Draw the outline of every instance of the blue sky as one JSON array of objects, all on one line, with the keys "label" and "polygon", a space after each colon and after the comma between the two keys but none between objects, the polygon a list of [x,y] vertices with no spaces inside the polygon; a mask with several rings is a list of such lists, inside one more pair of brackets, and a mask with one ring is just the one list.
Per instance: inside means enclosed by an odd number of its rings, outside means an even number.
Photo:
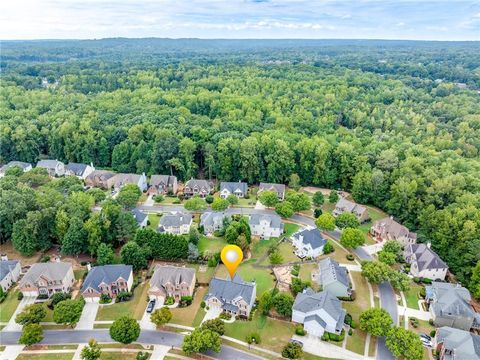
[{"label": "blue sky", "polygon": [[165,37],[178,38],[187,37],[210,38],[341,38],[439,40],[480,40],[480,0],[439,0],[435,1],[387,0],[352,0],[348,1],[330,0],[295,0],[291,1],[277,0],[175,0],[12,0],[0,2],[0,39],[83,39],[113,37]]}]

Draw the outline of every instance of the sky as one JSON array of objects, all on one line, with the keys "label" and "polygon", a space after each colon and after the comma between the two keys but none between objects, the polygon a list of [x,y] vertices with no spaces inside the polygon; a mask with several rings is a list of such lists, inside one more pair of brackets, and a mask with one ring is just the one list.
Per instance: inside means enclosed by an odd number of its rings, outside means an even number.
[{"label": "sky", "polygon": [[0,39],[6,40],[29,39],[95,39],[111,37],[214,38],[243,38],[374,39],[449,40],[480,40],[480,0],[351,0],[345,1],[333,0],[131,0],[5,0],[0,3]]}]

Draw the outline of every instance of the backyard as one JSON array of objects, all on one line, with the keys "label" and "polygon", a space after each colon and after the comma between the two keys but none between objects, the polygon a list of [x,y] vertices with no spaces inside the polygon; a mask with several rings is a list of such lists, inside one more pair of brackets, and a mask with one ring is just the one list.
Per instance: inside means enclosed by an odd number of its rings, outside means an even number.
[{"label": "backyard", "polygon": [[149,214],[148,217],[149,224],[148,226],[153,229],[156,230],[158,227],[159,222],[161,217],[159,213],[155,214]]},{"label": "backyard", "polygon": [[418,301],[422,298],[418,295],[423,286],[417,284],[413,282],[411,282],[409,290],[404,292],[407,307],[410,308],[419,310]]},{"label": "backyard", "polygon": [[121,316],[128,315],[133,317],[138,320],[142,318],[144,312],[147,305],[147,297],[148,283],[143,283],[138,285],[135,289],[133,298],[129,301],[117,303],[110,305],[101,306],[98,311],[97,315],[96,320],[103,321],[114,320]]},{"label": "backyard", "polygon": [[[241,276],[244,281],[256,281],[257,287],[257,296],[259,296],[265,292],[273,288],[275,283],[274,277],[271,273],[270,269],[261,268],[257,268],[253,267],[252,259],[244,262],[237,268],[237,273]],[[217,268],[215,275],[216,277],[225,279],[225,278],[229,277],[228,271],[222,263]]]},{"label": "backyard", "polygon": [[226,245],[227,245],[226,241],[222,238],[216,237],[209,237],[201,235],[198,245],[198,249],[200,253],[205,255],[208,254],[213,254],[217,252],[220,252],[222,248]]}]

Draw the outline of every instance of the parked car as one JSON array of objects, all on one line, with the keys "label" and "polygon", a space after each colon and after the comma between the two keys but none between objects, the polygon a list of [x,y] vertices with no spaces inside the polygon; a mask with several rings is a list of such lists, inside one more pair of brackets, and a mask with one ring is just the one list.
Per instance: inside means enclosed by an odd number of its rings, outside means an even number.
[{"label": "parked car", "polygon": [[431,348],[432,347],[433,347],[432,341],[425,338],[421,336],[420,335],[420,339],[423,345],[423,346]]},{"label": "parked car", "polygon": [[420,333],[419,336],[424,339],[430,341],[431,341],[431,337],[428,335],[424,333]]},{"label": "parked car", "polygon": [[152,300],[148,303],[146,312],[148,313],[152,313],[155,307],[156,300],[154,300],[156,299]]}]

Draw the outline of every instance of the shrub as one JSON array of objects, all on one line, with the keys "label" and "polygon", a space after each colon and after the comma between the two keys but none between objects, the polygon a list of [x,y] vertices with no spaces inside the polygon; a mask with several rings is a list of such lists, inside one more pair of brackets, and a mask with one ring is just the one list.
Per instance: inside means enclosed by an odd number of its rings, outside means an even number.
[{"label": "shrub", "polygon": [[434,326],[434,323],[433,319],[429,319],[429,324],[433,326]]},{"label": "shrub", "polygon": [[300,345],[296,343],[289,343],[283,348],[282,353],[281,353],[283,357],[290,359],[300,359],[303,355],[303,351]]},{"label": "shrub", "polygon": [[355,321],[353,320],[352,319],[350,326],[352,329],[356,329],[357,325]]},{"label": "shrub", "polygon": [[436,333],[436,330],[431,330],[430,335],[432,338],[435,337]]},{"label": "shrub", "polygon": [[329,339],[336,342],[340,342],[344,340],[345,335],[345,331],[343,329],[340,335],[331,333],[327,333],[329,337]]},{"label": "shrub", "polygon": [[81,266],[85,266],[89,263],[86,261],[82,261],[80,262]]},{"label": "shrub", "polygon": [[106,294],[102,294],[100,297],[99,303],[102,304],[107,304],[111,302],[112,301],[111,297]]},{"label": "shrub", "polygon": [[422,278],[421,281],[425,284],[432,284],[432,279],[426,278]]},{"label": "shrub", "polygon": [[230,320],[232,316],[231,314],[226,312],[222,312],[219,316],[220,319],[229,320]]},{"label": "shrub", "polygon": [[202,301],[200,305],[202,307],[200,308],[205,308],[206,306],[206,305],[205,301]]},{"label": "shrub", "polygon": [[414,328],[418,328],[419,324],[419,323],[418,319],[414,317],[410,317],[409,319],[410,323]]},{"label": "shrub", "polygon": [[19,292],[17,296],[17,300],[22,300],[24,296],[22,292]]},{"label": "shrub", "polygon": [[130,300],[133,294],[131,292],[127,292],[123,291],[118,293],[116,298],[116,302],[121,302]]},{"label": "shrub", "polygon": [[421,280],[417,277],[414,277],[413,280],[415,283],[419,283],[420,281]]},{"label": "shrub", "polygon": [[147,360],[149,357],[149,353],[147,352],[143,352],[141,351],[136,354],[136,360]]},{"label": "shrub", "polygon": [[334,248],[331,243],[327,241],[325,245],[324,244],[323,253],[325,254],[329,254],[333,252],[334,252],[335,249]]},{"label": "shrub", "polygon": [[323,214],[323,212],[321,208],[318,208],[314,209],[314,217],[317,218],[321,215]]},{"label": "shrub", "polygon": [[153,198],[156,203],[160,203],[160,202],[164,201],[164,197],[161,195],[155,195]]},{"label": "shrub", "polygon": [[353,330],[351,327],[348,332],[348,335],[351,336],[353,335]]},{"label": "shrub", "polygon": [[298,324],[295,328],[295,334],[300,336],[304,336],[306,335],[306,331],[305,331],[303,326],[302,324]]},{"label": "shrub", "polygon": [[329,336],[327,332],[324,332],[324,333],[321,338],[321,340],[325,341],[329,341]]},{"label": "shrub", "polygon": [[174,204],[181,204],[181,200],[178,198],[174,200],[171,202]]},{"label": "shrub", "polygon": [[48,299],[48,295],[46,294],[39,294],[37,297],[38,300],[43,300]]},{"label": "shrub", "polygon": [[50,256],[46,255],[45,255],[41,257],[40,261],[41,263],[45,263],[50,261]]},{"label": "shrub", "polygon": [[354,256],[351,254],[347,254],[346,256],[347,260],[352,261],[354,260]]},{"label": "shrub", "polygon": [[64,300],[71,299],[71,294],[64,293],[62,292],[57,292],[59,293],[54,293],[51,298],[50,302],[48,306],[51,310],[52,309],[60,302]]},{"label": "shrub", "polygon": [[191,296],[182,296],[179,304],[181,307],[190,305],[192,303],[193,299],[193,297]]},{"label": "shrub", "polygon": [[348,312],[345,316],[344,323],[348,325],[350,325],[352,321],[352,317]]},{"label": "shrub", "polygon": [[207,195],[205,198],[205,200],[207,203],[208,204],[212,204],[214,200],[214,197],[211,195]]},{"label": "shrub", "polygon": [[425,287],[422,287],[420,290],[419,295],[423,298],[427,297],[426,296],[426,291]]},{"label": "shrub", "polygon": [[173,305],[175,301],[173,297],[170,296],[165,299],[165,303],[163,304],[168,305]]},{"label": "shrub", "polygon": [[261,341],[260,334],[255,332],[251,333],[246,336],[246,342],[249,344],[256,343],[254,344],[259,344]]}]

